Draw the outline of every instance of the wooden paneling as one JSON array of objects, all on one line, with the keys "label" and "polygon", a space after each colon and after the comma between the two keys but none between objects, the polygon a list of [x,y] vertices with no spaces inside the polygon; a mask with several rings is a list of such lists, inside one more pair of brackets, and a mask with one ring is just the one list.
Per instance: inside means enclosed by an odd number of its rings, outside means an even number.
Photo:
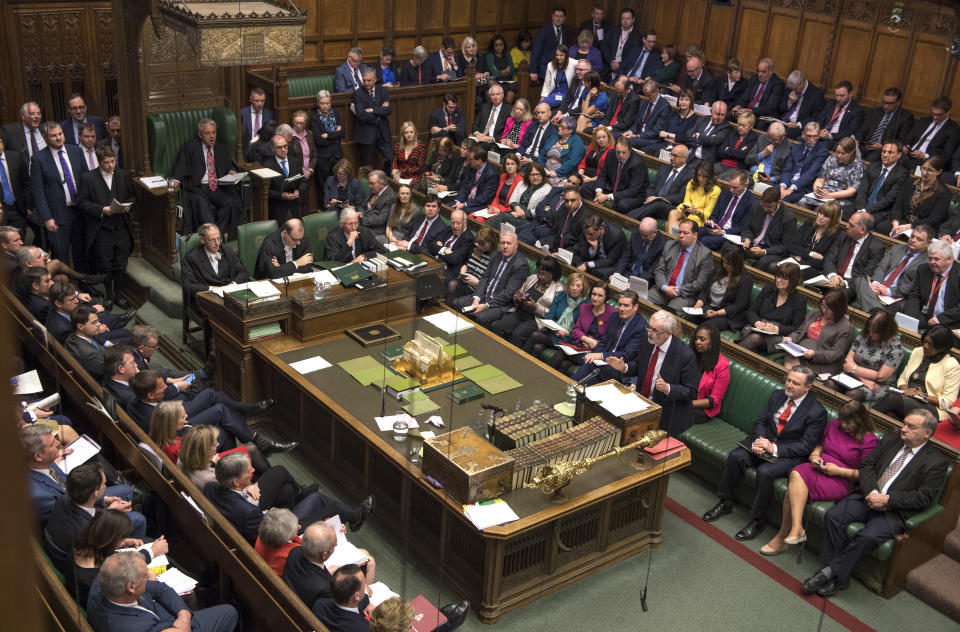
[{"label": "wooden paneling", "polygon": [[858,93],[864,82],[868,60],[864,52],[868,50],[872,39],[872,33],[858,28],[841,27],[839,31],[837,48],[833,58],[833,68],[830,81],[824,86],[825,90],[832,88],[840,81],[847,80],[852,82]]},{"label": "wooden paneling", "polygon": [[941,45],[931,43],[919,42],[914,44],[909,69],[904,88],[904,105],[908,108],[922,111],[929,110],[931,101],[940,96],[940,78],[944,76],[949,58]]},{"label": "wooden paneling", "polygon": [[[361,37],[377,37],[382,39],[387,27],[386,21],[387,17],[382,0],[360,0],[354,4],[360,18],[358,21],[358,35]],[[341,5],[349,3],[341,2]]]},{"label": "wooden paneling", "polygon": [[458,28],[468,30],[471,26],[474,1],[461,1],[449,3],[449,17],[447,26],[453,29]]},{"label": "wooden paneling", "polygon": [[721,69],[725,64],[727,56],[727,46],[730,34],[730,29],[734,14],[734,8],[713,6],[710,9],[710,17],[704,48],[708,64]]},{"label": "wooden paneling", "polygon": [[879,100],[884,90],[891,87],[898,86],[905,69],[910,44],[907,38],[901,35],[877,34],[875,42],[875,49],[870,69],[866,76],[866,80],[860,94]]},{"label": "wooden paneling", "polygon": [[708,9],[708,0],[683,0],[680,12],[680,22],[676,42],[683,51],[689,44],[694,43],[703,47],[703,32],[707,21],[706,16]]},{"label": "wooden paneling", "polygon": [[767,40],[764,51],[766,57],[773,51],[778,51],[775,58],[775,68],[781,78],[785,78],[788,73],[794,68],[794,53],[799,35],[799,27],[801,23],[798,17],[788,14],[772,14],[770,18],[769,27],[767,31]]},{"label": "wooden paneling", "polygon": [[[814,83],[820,86],[824,63],[828,50],[830,34],[829,26],[818,21],[811,20],[803,22],[800,37],[801,46],[799,46],[798,57],[794,67],[799,69]],[[778,68],[784,78],[793,68],[784,67]]]},{"label": "wooden paneling", "polygon": [[353,31],[353,14],[355,10],[355,3],[339,0],[320,0],[319,9],[323,37],[330,39],[339,36],[351,35]]},{"label": "wooden paneling", "polygon": [[[687,45],[677,40],[680,27],[680,2],[674,1],[672,2],[661,2],[655,3],[656,7],[652,27],[658,32],[658,40],[662,40],[663,44],[673,44],[682,52]],[[619,15],[617,15],[615,23],[619,24]]]},{"label": "wooden paneling", "polygon": [[[396,0],[394,3],[394,33],[403,33],[416,29],[418,16],[420,15],[417,10],[418,0]],[[443,17],[443,3],[439,0],[421,0],[420,4],[422,5],[425,12],[429,11],[428,15]]]},{"label": "wooden paneling", "polygon": [[767,12],[751,9],[744,9],[741,15],[740,27],[738,29],[738,37],[736,55],[743,64],[745,69],[754,69],[759,59],[763,57],[763,36],[767,27]]}]

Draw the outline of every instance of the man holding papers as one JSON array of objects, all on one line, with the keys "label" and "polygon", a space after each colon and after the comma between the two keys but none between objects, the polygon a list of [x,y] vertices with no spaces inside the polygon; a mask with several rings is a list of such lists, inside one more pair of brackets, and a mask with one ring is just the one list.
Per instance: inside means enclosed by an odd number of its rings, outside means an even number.
[{"label": "man holding papers", "polygon": [[[332,575],[324,564],[333,554],[338,542],[338,536],[333,527],[321,520],[309,525],[302,534],[302,546],[293,548],[289,553],[282,578],[307,606],[314,606],[316,602],[331,600],[333,596],[331,583]],[[367,557],[367,568],[364,578],[368,585],[375,582],[376,561],[365,551],[360,549]]]},{"label": "man holding papers", "polygon": [[281,224],[291,218],[299,216],[301,197],[307,194],[308,180],[304,177],[302,159],[300,152],[289,152],[289,142],[285,136],[278,134],[273,136],[271,144],[272,156],[264,162],[264,166],[282,175],[270,180],[268,193],[270,217]]},{"label": "man holding papers", "polygon": [[[592,351],[584,356],[584,363],[574,375],[573,379],[586,385],[590,385],[610,379],[619,379],[620,372],[609,363],[614,357],[622,360],[635,356],[637,351],[645,336],[647,327],[647,321],[638,314],[639,298],[635,291],[627,290],[619,294],[617,313],[611,316],[610,321],[604,334]],[[590,375],[596,371],[596,375]]]},{"label": "man holding papers", "polygon": [[247,271],[231,248],[223,248],[220,230],[215,224],[205,223],[199,227],[198,232],[202,247],[188,251],[182,263],[183,281],[187,289],[191,303],[195,304],[196,293],[233,284],[245,283],[250,279]]},{"label": "man holding papers", "polygon": [[622,373],[621,381],[636,377],[638,393],[662,406],[660,428],[676,438],[694,424],[692,402],[696,397],[701,375],[696,358],[691,348],[673,334],[676,323],[676,316],[662,309],[651,316],[646,332],[646,340],[642,341],[635,356],[623,358],[609,356],[608,365]]},{"label": "man holding papers", "polygon": [[927,250],[934,235],[933,229],[927,225],[918,225],[913,230],[907,244],[896,244],[887,251],[877,267],[869,275],[855,279],[854,286],[861,309],[868,312],[906,298],[916,282],[918,271],[928,263]]}]

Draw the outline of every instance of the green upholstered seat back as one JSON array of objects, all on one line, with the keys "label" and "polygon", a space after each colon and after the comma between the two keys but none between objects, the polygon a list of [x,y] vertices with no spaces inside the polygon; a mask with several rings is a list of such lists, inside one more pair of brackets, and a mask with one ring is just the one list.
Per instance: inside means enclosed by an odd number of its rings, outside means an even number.
[{"label": "green upholstered seat back", "polygon": [[762,375],[739,363],[730,362],[730,383],[722,402],[720,417],[729,424],[748,434],[752,431],[753,422],[758,418],[764,409],[770,394],[781,386],[771,379]]},{"label": "green upholstered seat back", "polygon": [[309,239],[311,247],[311,251],[316,262],[325,261],[325,240],[330,231],[337,227],[338,223],[338,215],[337,211],[325,211],[316,213],[303,217],[305,236]]},{"label": "green upholstered seat back", "polygon": [[178,153],[184,142],[197,136],[197,124],[201,118],[209,118],[217,122],[218,140],[228,146],[231,156],[237,139],[237,121],[233,111],[227,107],[219,107],[150,114],[147,118],[148,151],[153,174],[166,176],[170,175]]},{"label": "green upholstered seat back", "polygon": [[240,260],[247,270],[250,278],[254,278],[256,261],[260,246],[265,238],[279,229],[275,220],[264,221],[241,224],[238,228],[238,240]]},{"label": "green upholstered seat back", "polygon": [[188,253],[195,248],[200,246],[201,244],[199,233],[194,233],[187,236],[179,236],[177,241],[178,245],[178,250],[180,265],[180,280],[182,283],[183,275],[182,266]]},{"label": "green upholstered seat back", "polygon": [[335,89],[334,75],[320,75],[318,76],[294,77],[287,78],[288,98],[312,96],[316,95],[320,90],[326,90],[332,94]]}]

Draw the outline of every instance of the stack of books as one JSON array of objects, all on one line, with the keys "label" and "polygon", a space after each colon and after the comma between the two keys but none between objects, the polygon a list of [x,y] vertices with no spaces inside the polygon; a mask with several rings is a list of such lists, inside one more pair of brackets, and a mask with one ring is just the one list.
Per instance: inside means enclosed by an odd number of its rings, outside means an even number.
[{"label": "stack of books", "polygon": [[571,418],[562,415],[550,406],[541,405],[516,412],[498,419],[494,431],[494,445],[503,450],[510,450],[565,431],[569,429],[571,424]]},{"label": "stack of books", "polygon": [[519,489],[526,483],[531,482],[542,466],[578,461],[587,458],[597,458],[620,444],[621,430],[603,419],[597,416],[561,433],[531,443],[506,452],[514,458],[513,489]]}]

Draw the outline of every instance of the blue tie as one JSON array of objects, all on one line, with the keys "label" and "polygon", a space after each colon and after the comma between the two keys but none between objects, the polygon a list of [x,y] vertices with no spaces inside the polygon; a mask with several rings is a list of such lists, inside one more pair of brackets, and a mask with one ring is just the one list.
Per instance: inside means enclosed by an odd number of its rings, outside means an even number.
[{"label": "blue tie", "polygon": [[877,182],[877,183],[871,192],[868,198],[868,203],[872,205],[875,204],[880,190],[882,186],[888,171],[888,168],[883,168],[881,171],[880,177]]},{"label": "blue tie", "polygon": [[649,245],[646,241],[642,246],[639,254],[635,261],[633,268],[633,275],[638,276],[641,272],[643,265],[645,261],[648,248]]},{"label": "blue tie", "polygon": [[281,162],[281,166],[284,174],[284,176],[289,176],[289,174],[287,166],[287,162],[286,160],[282,160]]},{"label": "blue tie", "polygon": [[12,206],[15,202],[15,200],[10,182],[6,171],[5,158],[0,152],[0,187],[2,187],[2,195],[3,203],[8,206]]}]

